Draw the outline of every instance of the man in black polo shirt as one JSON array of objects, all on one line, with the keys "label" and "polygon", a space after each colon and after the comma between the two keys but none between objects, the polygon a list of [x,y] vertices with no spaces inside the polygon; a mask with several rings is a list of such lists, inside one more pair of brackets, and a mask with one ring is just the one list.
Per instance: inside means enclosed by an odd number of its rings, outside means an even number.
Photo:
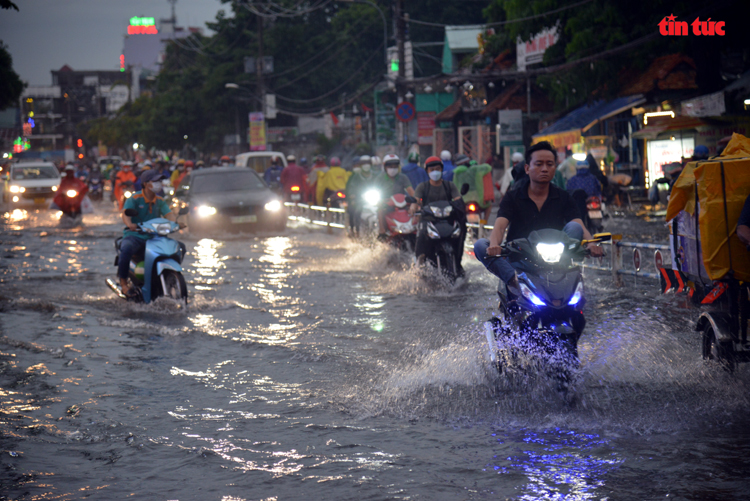
[{"label": "man in black polo shirt", "polygon": [[[504,196],[500,205],[495,223],[489,239],[478,239],[474,246],[475,254],[488,270],[500,278],[511,287],[517,287],[518,283],[514,268],[506,258],[486,259],[487,256],[496,256],[500,254],[503,237],[508,229],[507,241],[511,241],[520,238],[525,238],[533,231],[550,228],[563,231],[574,239],[590,239],[591,235],[586,229],[580,217],[576,203],[567,192],[556,187],[551,182],[554,177],[557,163],[556,152],[549,142],[543,141],[527,149],[525,170],[528,176]],[[594,244],[589,244],[590,253],[594,256],[603,256],[603,250]]]}]

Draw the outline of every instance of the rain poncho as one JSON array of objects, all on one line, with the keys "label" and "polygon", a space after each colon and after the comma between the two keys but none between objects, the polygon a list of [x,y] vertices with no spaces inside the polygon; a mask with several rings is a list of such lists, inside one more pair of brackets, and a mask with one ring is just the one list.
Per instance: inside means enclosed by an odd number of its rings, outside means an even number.
[{"label": "rain poncho", "polygon": [[348,179],[351,173],[338,166],[332,166],[327,172],[319,171],[317,176],[316,195],[316,201],[320,206],[323,202],[323,199],[326,189],[334,192],[341,191],[345,191]]},{"label": "rain poncho", "polygon": [[[492,167],[488,164],[477,164],[469,166],[462,165],[455,168],[453,172],[453,182],[461,191],[464,184],[469,184],[469,191],[462,198],[467,202],[472,201],[477,203],[480,207],[484,209],[490,206],[494,197],[494,192],[492,189],[491,175]],[[489,175],[489,187],[484,180]]]}]

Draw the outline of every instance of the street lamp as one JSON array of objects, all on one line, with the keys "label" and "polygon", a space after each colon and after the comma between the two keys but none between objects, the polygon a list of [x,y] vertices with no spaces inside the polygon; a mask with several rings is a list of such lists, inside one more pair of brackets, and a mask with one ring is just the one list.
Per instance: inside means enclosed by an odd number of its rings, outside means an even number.
[{"label": "street lamp", "polygon": [[[235,112],[235,134],[236,150],[236,154],[239,154],[241,149],[241,141],[239,121],[238,106],[234,106]],[[226,83],[225,86],[226,89],[234,89],[238,90],[242,87],[235,83]]]},{"label": "street lamp", "polygon": [[384,61],[386,65],[386,69],[388,67],[387,44],[387,23],[386,18],[382,10],[374,3],[368,0],[338,0],[339,2],[346,3],[365,3],[370,5],[376,9],[380,14],[383,21],[383,34],[384,41],[383,45],[384,55]]}]

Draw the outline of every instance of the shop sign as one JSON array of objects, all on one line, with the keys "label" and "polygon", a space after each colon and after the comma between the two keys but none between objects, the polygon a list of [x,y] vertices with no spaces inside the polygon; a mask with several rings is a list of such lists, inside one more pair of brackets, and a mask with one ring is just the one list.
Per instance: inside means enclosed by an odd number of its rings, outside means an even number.
[{"label": "shop sign", "polygon": [[556,27],[552,27],[544,30],[535,36],[528,42],[524,42],[519,38],[517,42],[517,69],[522,72],[526,71],[526,66],[532,64],[540,63],[543,59],[545,51],[559,40]]},{"label": "shop sign", "polygon": [[261,112],[249,113],[249,122],[250,126],[249,135],[249,143],[251,151],[266,151],[266,132],[264,114]]},{"label": "shop sign", "polygon": [[724,91],[720,91],[715,93],[702,96],[682,102],[682,114],[693,117],[721,116],[726,110],[724,95]]},{"label": "shop sign", "polygon": [[683,158],[688,158],[692,157],[694,148],[694,140],[692,137],[681,139],[678,137],[674,140],[664,140],[648,141],[647,156],[648,154],[648,172],[647,187],[650,187],[653,182],[658,179],[664,177],[662,166],[675,162],[681,162]]},{"label": "shop sign", "polygon": [[435,118],[436,114],[433,110],[429,112],[417,112],[418,134],[418,145],[433,145],[433,133],[435,126]]},{"label": "shop sign", "polygon": [[498,110],[498,139],[500,147],[522,144],[523,140],[523,130],[522,111],[519,109],[515,110]]}]

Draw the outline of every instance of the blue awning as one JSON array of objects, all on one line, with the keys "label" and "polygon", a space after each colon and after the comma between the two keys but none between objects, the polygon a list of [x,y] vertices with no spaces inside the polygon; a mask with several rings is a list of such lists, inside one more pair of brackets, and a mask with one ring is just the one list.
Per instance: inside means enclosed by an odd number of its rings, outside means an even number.
[{"label": "blue awning", "polygon": [[631,108],[645,103],[646,99],[640,94],[624,97],[609,101],[600,100],[583,106],[571,112],[553,124],[533,135],[534,143],[543,140],[547,140],[554,143],[554,136],[561,135],[572,137],[587,131],[597,123]]}]

